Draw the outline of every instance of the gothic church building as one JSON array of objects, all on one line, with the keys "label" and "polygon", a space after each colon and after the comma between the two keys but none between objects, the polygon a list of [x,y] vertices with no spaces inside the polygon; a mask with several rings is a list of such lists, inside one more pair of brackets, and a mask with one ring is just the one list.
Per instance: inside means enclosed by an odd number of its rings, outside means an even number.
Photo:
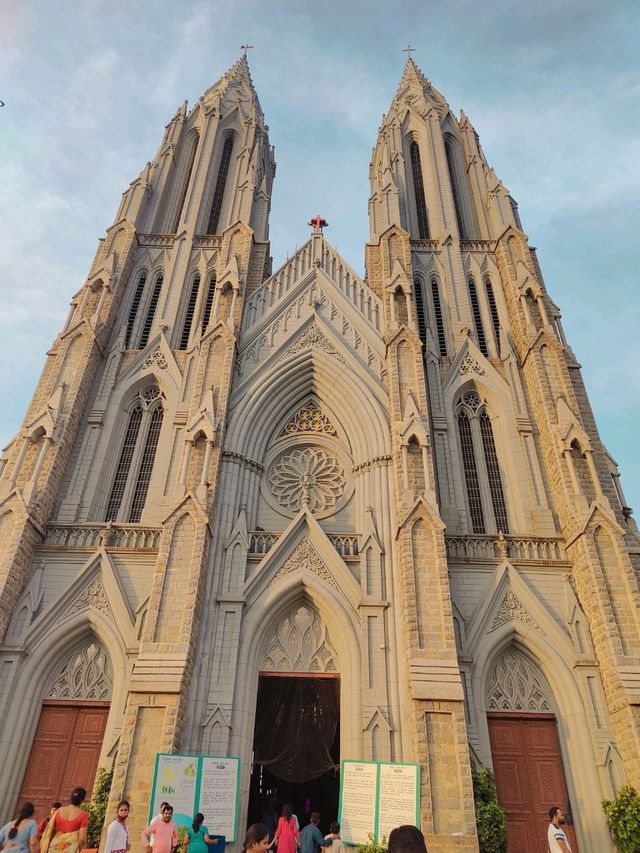
[{"label": "gothic church building", "polygon": [[133,838],[146,820],[155,753],[176,751],[241,757],[240,836],[254,808],[252,764],[262,693],[273,678],[334,684],[339,721],[332,757],[421,763],[421,824],[431,851],[476,851],[471,765],[492,767],[509,821],[510,852],[542,851],[548,805],[571,807],[574,851],[600,853],[613,849],[599,804],[626,781],[640,788],[640,542],[620,488],[617,467],[600,440],[578,365],[509,193],[489,165],[468,117],[456,116],[410,58],[379,131],[370,166],[369,234],[364,280],[349,267],[317,227],[294,256],[272,272],[268,220],[276,159],[244,56],[188,110],[185,102],[167,126],[157,154],[127,190],[52,348],[22,425],[0,460],[0,812],[7,818],[20,800],[31,799],[42,809],[80,782],[91,788],[96,767],[114,768],[110,808],[123,796],[131,800]]}]

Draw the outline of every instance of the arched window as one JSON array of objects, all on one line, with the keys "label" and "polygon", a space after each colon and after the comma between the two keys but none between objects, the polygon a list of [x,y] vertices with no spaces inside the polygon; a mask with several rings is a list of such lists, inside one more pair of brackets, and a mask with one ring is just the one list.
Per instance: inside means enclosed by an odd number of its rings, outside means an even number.
[{"label": "arched window", "polygon": [[460,189],[458,185],[458,176],[456,171],[455,152],[454,147],[455,143],[450,134],[446,134],[444,139],[446,156],[456,216],[460,237],[463,240],[469,239],[469,235],[467,231],[462,209],[462,202],[460,196]]},{"label": "arched window", "polygon": [[156,277],[151,295],[147,309],[147,312],[142,330],[139,343],[139,349],[143,349],[147,345],[162,287],[163,281],[163,274],[159,272]]},{"label": "arched window", "polygon": [[473,278],[468,278],[468,286],[472,312],[476,336],[479,348],[483,355],[487,356],[488,352],[486,339],[482,319],[476,284]]},{"label": "arched window", "polygon": [[160,388],[156,385],[150,385],[142,389],[136,397],[129,410],[129,419],[105,514],[105,520],[137,523],[140,519],[145,504],[156,452],[164,411]]},{"label": "arched window", "polygon": [[225,140],[222,153],[210,214],[207,233],[216,235],[222,206],[233,146],[233,136],[229,135]]},{"label": "arched window", "polygon": [[500,348],[500,323],[495,296],[491,281],[487,275],[484,280],[486,293],[490,311],[495,337],[496,350],[499,354]]},{"label": "arched window", "polygon": [[440,297],[440,293],[438,280],[434,276],[431,281],[432,296],[436,326],[440,355],[447,356],[446,338]]},{"label": "arched window", "polygon": [[426,316],[422,286],[422,282],[418,279],[414,279],[414,288],[416,308],[416,314],[419,336],[425,348],[427,343],[427,329]]},{"label": "arched window", "polygon": [[197,273],[193,280],[189,300],[187,305],[184,323],[179,345],[179,350],[186,350],[187,348],[190,336],[195,310],[200,284],[200,275]]},{"label": "arched window", "polygon": [[183,160],[182,167],[176,176],[177,180],[177,196],[176,203],[169,229],[169,233],[176,233],[179,224],[189,185],[199,142],[199,137],[198,133],[193,133],[187,143],[188,147],[185,152],[185,159]]},{"label": "arched window", "polygon": [[201,325],[201,336],[204,336],[209,324],[215,292],[216,284],[216,274],[214,273],[210,278],[205,301],[203,311]]},{"label": "arched window", "polygon": [[414,191],[415,197],[419,237],[421,239],[429,239],[429,233],[427,211],[422,173],[420,154],[418,143],[415,140],[411,142],[410,154]]},{"label": "arched window", "polygon": [[142,297],[144,292],[147,276],[146,271],[143,271],[139,276],[130,309],[127,321],[125,341],[125,348],[128,348]]},{"label": "arched window", "polygon": [[459,403],[457,414],[457,421],[466,492],[473,533],[501,532],[509,533],[508,517],[502,480],[491,421],[484,402],[476,390],[470,390],[463,395]]}]

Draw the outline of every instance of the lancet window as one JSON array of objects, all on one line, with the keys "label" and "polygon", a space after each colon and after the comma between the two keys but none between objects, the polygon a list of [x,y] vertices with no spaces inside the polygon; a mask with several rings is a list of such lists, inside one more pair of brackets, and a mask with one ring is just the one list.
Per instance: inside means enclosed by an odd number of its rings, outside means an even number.
[{"label": "lancet window", "polygon": [[210,321],[211,314],[215,292],[216,284],[216,276],[214,272],[210,278],[204,305],[201,324],[201,336],[204,336]]},{"label": "lancet window", "polygon": [[129,347],[134,326],[140,304],[144,291],[147,278],[147,271],[142,271],[139,276],[127,320],[126,334],[125,339],[125,348]]},{"label": "lancet window", "polygon": [[486,293],[489,306],[495,339],[496,348],[496,352],[500,352],[500,324],[498,310],[492,283],[488,275],[484,280]]},{"label": "lancet window", "polygon": [[208,234],[216,234],[218,228],[220,215],[224,198],[224,194],[230,165],[233,146],[233,136],[229,135],[225,140],[222,153],[210,214],[208,226]]},{"label": "lancet window", "polygon": [[422,172],[420,153],[418,144],[414,139],[410,146],[410,155],[417,216],[419,239],[429,239],[429,233],[427,211]]},{"label": "lancet window", "polygon": [[505,533],[509,533],[509,526],[501,472],[495,442],[491,420],[484,402],[476,390],[470,390],[465,393],[460,400],[456,414],[467,501],[473,533],[481,534],[501,531]]},{"label": "lancet window", "polygon": [[200,285],[200,275],[196,274],[193,280],[188,302],[181,336],[179,346],[179,350],[186,350],[189,342]]},{"label": "lancet window", "polygon": [[425,348],[427,343],[427,325],[423,291],[422,290],[422,283],[419,279],[415,279],[414,284],[414,288],[416,308],[416,314],[419,337]]},{"label": "lancet window", "polygon": [[188,142],[189,147],[186,153],[186,158],[180,171],[177,175],[178,187],[179,192],[173,220],[169,229],[170,234],[176,232],[180,221],[192,173],[199,142],[199,135],[194,132]]},{"label": "lancet window", "polygon": [[468,285],[469,293],[476,338],[480,350],[486,357],[488,354],[487,343],[483,324],[478,294],[474,278],[468,278]]},{"label": "lancet window", "polygon": [[161,392],[157,385],[148,385],[140,391],[130,405],[128,411],[128,422],[105,514],[105,520],[136,523],[140,520],[145,504],[156,454],[159,436],[163,420],[164,408]]},{"label": "lancet window", "polygon": [[434,277],[431,280],[431,288],[434,313],[440,355],[447,356],[447,350],[445,330],[440,295],[439,281]]},{"label": "lancet window", "polygon": [[141,333],[139,344],[139,349],[144,349],[148,342],[162,288],[163,280],[163,273],[158,273],[155,279],[153,288],[149,302],[145,319]]}]

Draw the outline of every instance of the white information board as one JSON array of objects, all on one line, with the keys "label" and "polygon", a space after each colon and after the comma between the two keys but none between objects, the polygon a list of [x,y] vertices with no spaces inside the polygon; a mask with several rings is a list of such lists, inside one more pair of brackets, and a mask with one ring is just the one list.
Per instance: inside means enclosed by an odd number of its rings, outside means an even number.
[{"label": "white information board", "polygon": [[224,835],[227,842],[235,841],[235,830],[237,822],[237,812],[239,777],[239,758],[230,758],[201,757],[201,773],[199,795],[199,810],[204,816],[204,822],[211,834]]},{"label": "white information board", "polygon": [[379,767],[377,838],[381,840],[384,836],[388,841],[390,832],[394,827],[408,824],[419,825],[419,810],[418,765],[412,764],[398,764],[382,763]]},{"label": "white information board", "polygon": [[341,766],[339,821],[341,826],[340,836],[343,841],[350,844],[365,844],[369,842],[368,834],[375,832],[377,797],[377,782],[378,768],[375,762],[342,761]]}]

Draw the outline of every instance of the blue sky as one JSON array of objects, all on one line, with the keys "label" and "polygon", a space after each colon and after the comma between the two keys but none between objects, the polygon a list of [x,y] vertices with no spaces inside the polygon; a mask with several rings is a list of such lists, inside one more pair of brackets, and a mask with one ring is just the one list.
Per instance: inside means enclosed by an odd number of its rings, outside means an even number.
[{"label": "blue sky", "polygon": [[353,0],[230,0],[44,2],[0,0],[0,128],[0,442],[4,445],[18,429],[50,345],[66,316],[69,299],[84,281],[99,238],[114,218],[121,192],[156,152],[165,124],[186,97],[191,103],[239,57],[239,45],[249,40],[251,72],[268,122],[278,164],[271,218],[272,251],[275,266],[308,237],[307,219],[318,211],[331,222],[326,236],[361,274],[367,223],[368,165],[379,122],[394,93],[411,43],[415,60],[457,113],[462,107],[479,132],[486,156],[519,203],[523,225],[538,253],[549,292],[562,309],[565,331],[581,364],[602,437],[620,466],[628,503],[640,507],[640,458],[631,441],[640,417],[640,301],[638,297],[640,185],[640,4],[583,0],[442,0],[385,2]]}]

